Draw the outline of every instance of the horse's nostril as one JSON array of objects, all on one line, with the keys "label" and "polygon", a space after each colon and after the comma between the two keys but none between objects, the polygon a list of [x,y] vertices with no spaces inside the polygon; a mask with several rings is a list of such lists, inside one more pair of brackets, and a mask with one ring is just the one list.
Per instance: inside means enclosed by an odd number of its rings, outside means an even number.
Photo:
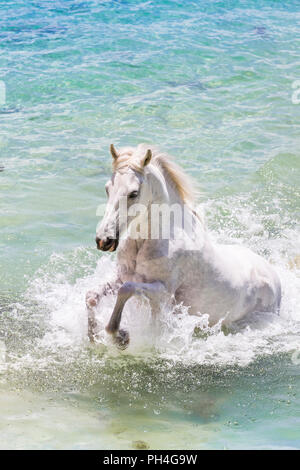
[{"label": "horse's nostril", "polygon": [[118,240],[115,239],[111,237],[98,238],[100,237],[96,236],[96,244],[98,249],[104,251],[115,251],[118,245]]},{"label": "horse's nostril", "polygon": [[112,245],[114,241],[111,237],[107,237],[104,241],[103,239],[103,248],[106,250],[108,250]]}]

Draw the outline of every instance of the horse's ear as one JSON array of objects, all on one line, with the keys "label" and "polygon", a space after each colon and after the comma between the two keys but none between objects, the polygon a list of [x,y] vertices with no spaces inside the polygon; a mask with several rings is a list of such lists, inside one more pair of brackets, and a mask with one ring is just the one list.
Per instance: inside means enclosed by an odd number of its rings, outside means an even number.
[{"label": "horse's ear", "polygon": [[147,166],[150,162],[152,157],[152,151],[149,149],[148,149],[144,158],[142,164],[143,167]]},{"label": "horse's ear", "polygon": [[111,144],[110,147],[110,151],[112,156],[114,160],[117,160],[118,156],[119,156],[113,144]]}]

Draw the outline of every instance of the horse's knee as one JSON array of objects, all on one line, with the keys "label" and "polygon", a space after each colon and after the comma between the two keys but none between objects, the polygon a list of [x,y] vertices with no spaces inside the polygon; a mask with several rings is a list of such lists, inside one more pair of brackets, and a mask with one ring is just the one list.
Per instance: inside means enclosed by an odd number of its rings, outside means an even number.
[{"label": "horse's knee", "polygon": [[98,302],[99,298],[99,294],[93,291],[88,291],[86,295],[86,304],[87,308],[92,308],[96,306]]},{"label": "horse's knee", "polygon": [[129,282],[126,282],[120,287],[118,291],[118,295],[124,298],[128,297],[129,298],[134,292],[134,283],[127,281]]}]

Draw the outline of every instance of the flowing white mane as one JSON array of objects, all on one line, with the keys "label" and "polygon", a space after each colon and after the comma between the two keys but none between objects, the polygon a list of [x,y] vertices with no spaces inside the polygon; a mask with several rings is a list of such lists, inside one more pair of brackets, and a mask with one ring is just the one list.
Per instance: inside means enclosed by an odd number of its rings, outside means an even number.
[{"label": "flowing white mane", "polygon": [[165,153],[160,152],[156,147],[146,144],[141,144],[136,147],[124,147],[118,150],[118,158],[113,161],[113,170],[122,172],[129,167],[143,174],[144,169],[141,165],[142,158],[146,153],[149,148],[151,150],[152,154],[151,164],[157,166],[162,172],[164,176],[177,192],[184,203],[191,204],[195,202],[197,193],[195,188],[195,184],[189,176],[185,174],[183,170],[174,162],[170,156]]}]

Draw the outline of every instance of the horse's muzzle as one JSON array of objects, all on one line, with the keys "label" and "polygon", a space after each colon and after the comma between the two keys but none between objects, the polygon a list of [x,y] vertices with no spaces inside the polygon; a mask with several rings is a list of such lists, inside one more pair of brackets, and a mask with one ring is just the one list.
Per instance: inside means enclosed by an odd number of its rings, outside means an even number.
[{"label": "horse's muzzle", "polygon": [[98,237],[96,237],[96,243],[97,247],[99,250],[112,252],[116,250],[118,246],[118,239],[114,239],[109,237],[101,239]]}]

